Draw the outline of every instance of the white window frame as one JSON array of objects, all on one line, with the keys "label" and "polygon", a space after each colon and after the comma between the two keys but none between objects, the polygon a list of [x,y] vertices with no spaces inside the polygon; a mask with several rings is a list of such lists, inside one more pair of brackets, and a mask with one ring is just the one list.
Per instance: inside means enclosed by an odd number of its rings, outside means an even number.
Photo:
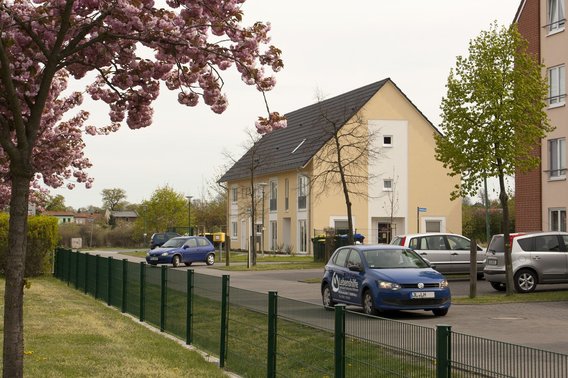
[{"label": "white window frame", "polygon": [[557,138],[548,140],[549,174],[549,180],[566,180],[566,138]]},{"label": "white window frame", "polygon": [[565,28],[565,17],[564,0],[547,0],[548,8],[548,34],[554,34],[563,31]]},{"label": "white window frame", "polygon": [[232,221],[231,224],[231,231],[232,231],[231,235],[231,239],[237,239],[238,235],[238,222],[234,221]]},{"label": "white window frame", "polygon": [[237,203],[238,199],[238,186],[237,188],[236,186],[231,188],[231,201],[233,204]]},{"label": "white window frame", "polygon": [[[566,226],[567,228],[566,221],[566,208],[549,208],[549,231],[560,231],[565,232],[567,231]],[[556,223],[559,227],[553,227],[553,219],[556,218]]]},{"label": "white window frame", "polygon": [[269,234],[270,240],[270,250],[275,251],[277,247],[277,240],[278,242],[277,233],[277,221],[270,221],[269,224],[269,228],[270,236]]},{"label": "white window frame", "polygon": [[305,219],[302,219],[298,220],[298,252],[303,253],[308,252],[308,241],[307,220]]},{"label": "white window frame", "polygon": [[[297,197],[298,197],[297,201],[297,205],[299,210],[306,210],[308,206],[308,190],[309,180],[307,176],[303,175],[298,175],[298,182]],[[305,202],[305,207],[300,207],[299,204],[299,198],[301,197],[305,197],[306,201]]]},{"label": "white window frame", "polygon": [[429,222],[439,222],[440,224],[440,232],[446,232],[446,218],[444,217],[428,217],[424,216],[423,218],[421,215],[420,220],[420,233],[424,233],[427,232],[426,229],[426,223]]},{"label": "white window frame", "polygon": [[565,105],[566,89],[565,69],[565,65],[557,65],[559,66],[550,67],[547,71],[549,88],[548,97],[548,107],[551,108],[563,106]]},{"label": "white window frame", "polygon": [[386,191],[391,192],[393,189],[393,180],[391,179],[384,179],[383,182],[383,191]]},{"label": "white window frame", "polygon": [[[269,199],[269,211],[272,212],[276,212],[278,208],[277,202],[278,196],[278,181],[276,180],[270,180],[269,183],[269,194],[270,192]],[[272,204],[274,203],[274,209],[272,205]]]},{"label": "white window frame", "polygon": [[[392,147],[393,145],[393,135],[384,135],[383,138],[383,147]],[[388,137],[390,141],[388,143],[386,140]]]}]

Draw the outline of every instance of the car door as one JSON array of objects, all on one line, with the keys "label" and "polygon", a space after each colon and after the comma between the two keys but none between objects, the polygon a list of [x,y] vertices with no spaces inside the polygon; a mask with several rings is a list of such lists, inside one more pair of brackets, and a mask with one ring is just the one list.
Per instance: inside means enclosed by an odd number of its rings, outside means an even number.
[{"label": "car door", "polygon": [[435,269],[443,273],[451,273],[451,259],[450,252],[446,243],[445,235],[441,234],[439,235],[431,235],[414,238],[411,240],[409,246],[424,258],[428,260],[431,264],[435,265]]},{"label": "car door", "polygon": [[355,249],[351,249],[347,261],[347,270],[345,271],[344,286],[345,286],[344,291],[349,295],[351,303],[357,304],[361,304],[362,300],[362,292],[363,282],[365,278],[365,273],[361,256],[359,251]]},{"label": "car door", "polygon": [[333,301],[340,303],[353,303],[352,298],[347,287],[346,287],[345,283],[347,268],[347,259],[350,252],[350,248],[342,248],[336,253],[332,262],[331,293]]},{"label": "car door", "polygon": [[182,257],[182,261],[184,262],[188,262],[199,261],[199,257],[198,259],[199,254],[197,242],[196,238],[189,238],[185,243],[183,248]]},{"label": "car door", "polygon": [[[470,248],[471,242],[467,238],[456,235],[447,235],[446,237],[447,243],[450,249],[449,253],[450,255],[450,265],[449,270],[453,273],[470,273]],[[477,259],[477,271],[480,272],[483,268],[482,263],[483,259],[483,255],[480,250],[480,248],[477,248],[476,261]]]},{"label": "car door", "polygon": [[197,254],[196,258],[200,261],[206,261],[206,257],[211,250],[211,245],[207,239],[206,238],[200,237],[201,238],[197,238]]},{"label": "car door", "polygon": [[542,282],[548,282],[561,281],[566,279],[567,265],[568,264],[565,251],[564,244],[559,235],[544,235],[535,237],[535,246],[534,251],[531,252],[531,260],[533,265],[537,271]]}]

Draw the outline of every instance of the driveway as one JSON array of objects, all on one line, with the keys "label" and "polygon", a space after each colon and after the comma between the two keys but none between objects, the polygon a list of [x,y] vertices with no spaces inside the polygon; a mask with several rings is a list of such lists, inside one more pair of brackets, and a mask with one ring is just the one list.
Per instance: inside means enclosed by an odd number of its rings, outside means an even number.
[{"label": "driveway", "polygon": [[[531,303],[510,303],[483,305],[468,305],[454,304],[446,317],[434,317],[431,312],[400,312],[388,315],[389,318],[424,326],[433,327],[438,324],[450,325],[455,332],[561,353],[568,354],[568,331],[566,327],[568,323],[568,302],[535,302]],[[265,293],[272,290],[277,291],[279,296],[314,304],[321,305],[320,287],[318,283],[307,283],[303,281],[322,277],[323,269],[311,269],[294,271],[226,272],[204,264],[196,264],[191,267],[197,273],[221,277],[224,273],[230,275],[230,283],[232,287]],[[469,296],[469,281],[450,281],[453,296]],[[493,290],[487,281],[477,281],[477,291],[479,295],[483,294],[504,295]],[[541,285],[536,289],[540,291],[557,290],[568,290],[568,285]],[[90,252],[120,259],[126,257],[115,252],[102,252]],[[131,261],[144,261],[139,258],[129,257]]]}]

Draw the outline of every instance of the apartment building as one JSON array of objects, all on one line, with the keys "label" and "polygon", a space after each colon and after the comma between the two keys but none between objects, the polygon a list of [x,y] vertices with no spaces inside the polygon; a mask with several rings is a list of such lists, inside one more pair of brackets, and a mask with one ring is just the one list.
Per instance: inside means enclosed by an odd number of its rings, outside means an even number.
[{"label": "apartment building", "polygon": [[546,111],[555,130],[548,134],[535,149],[534,153],[541,156],[541,166],[530,172],[516,175],[515,182],[516,208],[516,231],[551,230],[566,231],[566,210],[568,206],[568,183],[566,179],[566,139],[568,135],[568,110],[566,106],[566,83],[565,66],[568,59],[568,34],[565,29],[566,0],[521,0],[514,21],[518,24],[519,32],[529,41],[529,52],[535,55],[544,66],[542,74],[547,78],[549,86]]}]

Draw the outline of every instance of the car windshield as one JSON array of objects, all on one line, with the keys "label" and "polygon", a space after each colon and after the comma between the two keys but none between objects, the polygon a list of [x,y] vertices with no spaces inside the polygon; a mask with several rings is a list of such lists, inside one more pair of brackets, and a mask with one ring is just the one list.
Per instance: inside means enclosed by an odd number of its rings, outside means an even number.
[{"label": "car windshield", "polygon": [[427,268],[428,264],[419,256],[414,251],[406,249],[378,249],[372,250],[363,251],[369,267],[373,269],[383,269],[406,268]]},{"label": "car windshield", "polygon": [[162,248],[178,248],[182,246],[183,246],[186,241],[186,239],[182,238],[172,238],[162,245]]}]

